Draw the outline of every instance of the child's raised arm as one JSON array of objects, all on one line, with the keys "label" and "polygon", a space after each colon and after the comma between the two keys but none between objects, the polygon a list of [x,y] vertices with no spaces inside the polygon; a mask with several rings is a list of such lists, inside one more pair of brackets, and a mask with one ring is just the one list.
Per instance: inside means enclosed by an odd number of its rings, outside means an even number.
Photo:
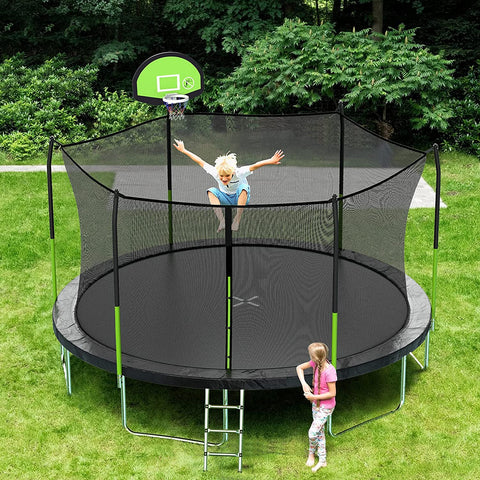
[{"label": "child's raised arm", "polygon": [[310,362],[305,362],[305,363],[298,365],[296,368],[297,375],[299,379],[303,389],[304,393],[311,393],[312,391],[311,387],[308,384],[305,380],[304,375],[304,370],[311,368],[312,368]]},{"label": "child's raised arm", "polygon": [[201,159],[200,157],[186,149],[183,141],[175,139],[174,147],[180,152],[185,154],[200,166],[203,168],[206,162]]},{"label": "child's raised arm", "polygon": [[281,164],[280,160],[285,156],[282,150],[277,150],[273,156],[271,158],[257,162],[256,163],[249,166],[250,171],[252,172],[259,168],[264,166],[266,165]]}]

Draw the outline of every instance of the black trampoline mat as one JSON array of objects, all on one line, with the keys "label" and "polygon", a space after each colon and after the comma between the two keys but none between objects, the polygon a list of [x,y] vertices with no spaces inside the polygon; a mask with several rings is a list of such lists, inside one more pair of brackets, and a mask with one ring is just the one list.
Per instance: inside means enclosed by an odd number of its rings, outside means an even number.
[{"label": "black trampoline mat", "polygon": [[[297,384],[295,366],[309,359],[305,348],[313,341],[331,342],[332,257],[328,255],[288,248],[257,246],[235,246],[233,250],[232,301],[231,311],[232,335],[232,369],[226,370],[226,352],[227,284],[225,274],[225,248],[215,247],[188,250],[154,256],[120,267],[120,311],[123,364],[127,376],[163,384],[216,388],[284,388]],[[380,272],[346,259],[341,259],[339,265],[338,364],[339,378],[359,375],[396,361],[421,343],[429,328],[430,310],[428,299],[422,289],[408,277],[409,299],[385,274],[388,268]],[[78,278],[61,293],[54,309],[54,326],[58,339],[77,356],[107,370],[115,371],[115,338],[113,274],[108,273],[90,286],[81,297],[75,309]]]},{"label": "black trampoline mat", "polygon": [[[218,247],[183,251],[151,257],[120,268],[120,299],[122,351],[130,356],[173,365],[216,369],[225,367],[226,343],[226,298],[225,249]],[[295,365],[305,359],[306,345],[320,339],[330,344],[331,336],[332,258],[327,255],[293,249],[258,247],[234,247],[233,252],[232,302],[232,368],[244,369],[275,368]],[[347,357],[371,348],[394,336],[404,325],[408,312],[406,300],[397,287],[382,275],[350,261],[340,261],[339,357]],[[115,348],[112,273],[95,282],[82,296],[77,307],[78,322],[86,334],[110,348]]]}]

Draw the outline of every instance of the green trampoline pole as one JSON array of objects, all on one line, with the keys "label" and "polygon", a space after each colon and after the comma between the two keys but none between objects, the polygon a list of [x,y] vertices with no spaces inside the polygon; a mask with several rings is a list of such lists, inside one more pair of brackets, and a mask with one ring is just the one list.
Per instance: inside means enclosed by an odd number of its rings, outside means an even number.
[{"label": "green trampoline pole", "polygon": [[338,311],[338,274],[339,252],[339,244],[340,240],[339,229],[339,222],[338,199],[336,195],[333,195],[332,200],[332,208],[334,228],[333,255],[332,301],[332,321],[331,360],[332,364],[336,369],[337,363],[337,355]]},{"label": "green trampoline pole", "polygon": [[[439,149],[438,144],[434,144],[433,147],[436,171],[435,205],[434,235],[433,256],[432,287],[432,297],[431,301],[432,309],[432,322],[430,330],[434,331],[435,328],[436,314],[437,284],[438,266],[438,257],[439,235],[440,200],[441,184],[441,173],[439,153]],[[429,330],[425,344],[425,368],[427,368],[429,364],[429,354],[430,332]]]},{"label": "green trampoline pole", "polygon": [[56,266],[55,236],[54,225],[53,191],[52,168],[52,161],[54,142],[54,137],[50,137],[47,161],[47,173],[48,195],[49,218],[50,236],[51,269],[52,281],[52,297],[54,303],[57,298],[57,289]]},{"label": "green trampoline pole", "polygon": [[225,366],[226,370],[231,370],[232,366],[232,273],[233,255],[232,248],[233,242],[231,225],[232,227],[232,209],[230,206],[226,206],[224,210],[225,226],[225,249],[226,253],[225,262],[226,267],[225,271],[226,281],[226,345],[226,357]]},{"label": "green trampoline pole", "polygon": [[[339,250],[339,242],[341,241],[339,233],[339,223],[338,200],[336,195],[332,195],[332,209],[334,229],[333,250],[333,260],[332,299],[332,328],[331,351],[331,363],[336,369],[337,365],[337,359],[338,351],[337,353],[338,330],[338,272]],[[329,415],[327,422],[328,433],[332,436],[337,436],[333,433],[332,424],[332,415]]]},{"label": "green trampoline pole", "polygon": [[337,360],[337,337],[338,317],[338,313],[333,311],[332,316],[332,340],[331,357],[331,361],[332,365],[336,368]]},{"label": "green trampoline pole", "polygon": [[432,330],[434,330],[436,314],[437,281],[438,261],[439,231],[440,203],[441,177],[441,172],[439,154],[439,148],[437,144],[434,144],[433,148],[435,161],[436,171],[435,207],[434,239],[433,265],[432,282]]},{"label": "green trampoline pole", "polygon": [[[53,194],[52,165],[53,150],[55,141],[53,136],[50,137],[47,161],[47,177],[48,197],[49,219],[50,241],[51,278],[52,305],[56,302],[58,293],[57,286],[56,246],[55,241],[54,215]],[[61,361],[63,366],[68,395],[72,394],[71,381],[70,353],[62,344],[61,349]]]},{"label": "green trampoline pole", "polygon": [[121,388],[122,376],[121,334],[120,323],[120,304],[119,273],[118,250],[118,210],[119,194],[118,190],[115,189],[112,214],[112,230],[113,252],[113,263],[114,285],[114,300],[115,336],[116,362],[118,387]]},{"label": "green trampoline pole", "polygon": [[432,286],[432,330],[434,330],[434,326],[436,314],[436,305],[437,287],[437,283],[438,261],[438,248],[434,248],[433,255],[433,263]]}]

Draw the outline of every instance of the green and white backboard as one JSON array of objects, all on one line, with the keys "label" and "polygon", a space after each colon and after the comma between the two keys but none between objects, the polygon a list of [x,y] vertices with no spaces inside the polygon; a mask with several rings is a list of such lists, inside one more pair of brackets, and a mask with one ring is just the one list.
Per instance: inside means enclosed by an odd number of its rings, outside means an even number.
[{"label": "green and white backboard", "polygon": [[135,73],[133,79],[133,97],[137,100],[154,105],[159,105],[163,103],[163,98],[168,94],[173,94],[186,95],[190,98],[196,97],[202,93],[204,88],[204,81],[203,72],[197,62],[190,57],[181,53],[175,52],[164,52],[152,56],[142,63]]}]

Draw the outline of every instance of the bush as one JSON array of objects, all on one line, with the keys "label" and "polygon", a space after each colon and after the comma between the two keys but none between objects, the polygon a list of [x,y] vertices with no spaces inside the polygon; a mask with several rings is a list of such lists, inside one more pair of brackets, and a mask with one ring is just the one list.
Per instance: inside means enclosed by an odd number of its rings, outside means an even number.
[{"label": "bush", "polygon": [[0,148],[10,153],[10,156],[22,161],[26,160],[34,155],[37,151],[37,146],[34,140],[29,133],[19,132],[18,131],[10,134],[4,134],[0,135]]},{"label": "bush", "polygon": [[152,118],[158,110],[145,104],[134,101],[124,92],[117,93],[106,90],[102,93],[95,93],[94,86],[97,78],[98,68],[90,65],[74,69],[67,68],[62,57],[58,56],[34,67],[27,67],[23,56],[19,54],[0,63],[0,147],[13,159],[24,161],[31,155],[46,148],[52,135],[61,142],[73,142],[96,136],[108,134]]},{"label": "bush", "polygon": [[162,107],[152,107],[146,104],[134,100],[123,91],[119,92],[112,92],[106,89],[101,93],[97,93],[83,105],[83,114],[91,119],[91,127],[89,133],[90,137],[96,137],[113,133],[148,120],[154,117],[165,113]]},{"label": "bush", "polygon": [[448,101],[449,90],[453,87],[452,71],[449,67],[450,62],[439,55],[434,55],[421,45],[415,42],[415,30],[391,29],[384,35],[374,34],[369,29],[358,32],[341,32],[336,34],[332,25],[328,23],[318,26],[310,26],[302,22],[286,19],[284,24],[247,49],[242,58],[242,63],[223,83],[224,87],[217,103],[227,111],[241,111],[245,113],[283,113],[314,109],[327,100],[333,103],[343,100],[346,109],[354,110],[382,122],[393,123],[398,120],[392,114],[409,119],[410,128],[419,129],[426,127],[445,131],[453,111]]},{"label": "bush", "polygon": [[459,79],[459,87],[457,90],[456,98],[452,100],[452,107],[456,113],[455,118],[451,120],[450,125],[449,134],[443,143],[443,147],[447,150],[452,150],[457,148],[480,157],[480,61],[477,61],[477,66],[470,69],[468,75]]},{"label": "bush", "polygon": [[55,57],[39,66],[30,68],[24,65],[24,57],[19,54],[3,62],[0,66],[0,133],[2,141],[1,146],[9,155],[22,160],[26,159],[31,151],[43,149],[48,145],[49,137],[53,135],[62,140],[78,139],[85,136],[87,129],[86,125],[79,121],[76,112],[81,108],[85,99],[93,95],[92,87],[96,79],[97,71],[95,67],[88,66],[74,70],[67,68],[62,57]]}]

